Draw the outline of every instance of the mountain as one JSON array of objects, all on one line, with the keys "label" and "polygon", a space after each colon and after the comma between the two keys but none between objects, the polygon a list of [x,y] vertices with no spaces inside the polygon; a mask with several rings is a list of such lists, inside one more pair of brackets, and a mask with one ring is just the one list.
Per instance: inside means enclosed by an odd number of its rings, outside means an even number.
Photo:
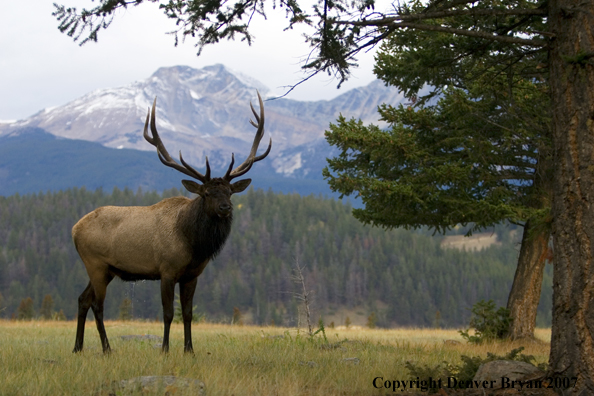
[{"label": "mountain", "polygon": [[[109,192],[115,187],[122,189],[128,187],[135,191],[139,188],[145,191],[161,191],[174,187],[182,189],[180,173],[168,167],[163,166],[155,153],[130,149],[114,149],[102,146],[97,143],[80,140],[60,138],[34,127],[24,127],[0,137],[0,196],[8,196],[17,193],[23,194],[63,190],[74,187],[85,187],[90,190],[101,188]],[[296,192],[301,195],[318,194],[333,196],[326,182],[320,179],[287,178],[277,174],[263,161],[257,176],[253,178],[252,186],[266,190],[271,189],[276,192],[291,193]],[[311,161],[321,166],[319,162]]]},{"label": "mountain", "polygon": [[[247,122],[252,115],[249,106],[250,100],[257,109],[256,89],[265,97],[268,90],[264,85],[250,78],[231,71],[221,64],[198,69],[182,66],[159,68],[150,78],[121,87],[97,90],[62,106],[45,109],[26,119],[9,124],[0,125],[0,136],[25,127],[40,128],[58,137],[96,142],[106,147],[134,149],[154,152],[154,148],[141,137],[148,108],[157,96],[157,127],[170,153],[177,153],[181,148],[185,159],[199,167],[204,165],[204,156],[208,154],[212,167],[219,170],[227,167],[233,151],[241,162],[249,151],[256,130]],[[377,106],[383,103],[397,104],[403,97],[393,88],[386,87],[378,80],[368,86],[348,91],[332,100],[304,102],[287,99],[265,100],[266,134],[261,145],[265,146],[269,134],[273,140],[273,149],[268,159],[277,174],[287,177],[312,176],[313,169],[300,169],[308,166],[306,160],[313,147],[318,147],[330,122],[334,122],[340,113],[348,118],[355,117],[367,122],[378,122]]]},{"label": "mountain", "polygon": [[[231,153],[235,153],[237,161],[243,161],[251,146],[256,131],[248,122],[251,116],[250,101],[257,107],[256,89],[265,97],[268,90],[263,84],[219,65],[213,65],[199,70],[184,66],[160,68],[150,78],[123,87],[97,90],[62,106],[43,110],[26,119],[0,125],[0,195],[65,189],[70,187],[103,188],[110,191],[113,187],[163,191],[171,187],[180,187],[181,174],[160,164],[154,148],[141,137],[147,110],[157,96],[157,128],[169,152],[173,154],[181,150],[186,160],[200,170],[204,170],[206,154],[216,175],[224,172],[230,161]],[[383,103],[397,104],[403,97],[396,90],[376,81],[364,87],[347,91],[333,100],[306,102],[284,99],[270,99],[265,101],[266,134],[261,144],[262,153],[270,135],[273,140],[273,148],[268,158],[256,165],[250,174],[254,187],[286,193],[333,195],[321,174],[327,158],[338,154],[338,150],[328,145],[323,136],[326,129],[341,113],[346,117],[360,118],[365,122],[378,123],[377,106]]]}]

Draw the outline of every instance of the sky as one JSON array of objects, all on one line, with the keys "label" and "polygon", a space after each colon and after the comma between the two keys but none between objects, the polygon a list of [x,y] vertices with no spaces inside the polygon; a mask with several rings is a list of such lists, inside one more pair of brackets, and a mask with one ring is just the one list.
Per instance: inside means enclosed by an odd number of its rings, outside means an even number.
[{"label": "sky", "polygon": [[[303,30],[282,31],[287,24],[283,10],[268,10],[267,21],[258,15],[252,22],[254,41],[251,46],[241,41],[223,42],[205,47],[201,56],[196,56],[197,50],[191,40],[174,47],[174,37],[165,33],[174,29],[174,23],[165,16],[155,3],[149,3],[119,11],[111,27],[100,33],[98,43],[91,42],[81,46],[57,29],[58,23],[52,13],[54,9],[52,0],[28,0],[24,1],[3,1],[0,6],[0,120],[16,120],[26,118],[45,108],[62,105],[96,89],[117,87],[147,78],[160,67],[182,65],[198,68],[219,63],[256,79],[269,88],[273,94],[283,94],[287,87],[296,83],[305,76],[300,67],[309,49],[302,36]],[[352,77],[337,91],[338,80],[321,74],[297,87],[288,97],[297,100],[325,100],[333,98],[349,89],[366,85],[375,79],[372,72],[375,49],[358,57],[359,67],[352,70]],[[54,0],[66,6],[92,7],[98,3],[85,0]]]}]

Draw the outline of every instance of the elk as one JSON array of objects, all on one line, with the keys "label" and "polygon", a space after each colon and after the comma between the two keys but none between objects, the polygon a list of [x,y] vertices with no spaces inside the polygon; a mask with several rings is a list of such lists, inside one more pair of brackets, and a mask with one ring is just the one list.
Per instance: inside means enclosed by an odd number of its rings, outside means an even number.
[{"label": "elk", "polygon": [[[260,111],[259,116],[250,102],[251,109],[256,121],[249,121],[257,129],[250,153],[245,161],[234,169],[234,154],[228,169],[222,178],[211,178],[211,171],[207,156],[205,175],[199,172],[185,162],[180,151],[181,165],[169,155],[157,132],[155,119],[156,97],[146,118],[143,135],[150,144],[156,147],[159,159],[163,164],[199,181],[183,180],[182,184],[189,192],[197,194],[196,198],[176,197],[165,199],[154,205],[146,207],[100,207],[81,218],[73,227],[72,234],[75,246],[86,268],[90,281],[78,300],[78,318],[74,353],[83,350],[85,321],[89,308],[93,311],[104,354],[111,351],[103,321],[103,312],[107,286],[116,276],[125,281],[150,280],[160,280],[164,325],[162,352],[168,352],[170,328],[174,315],[174,289],[177,282],[180,286],[180,298],[184,328],[184,352],[193,353],[191,334],[192,304],[198,278],[210,260],[220,252],[230,232],[232,221],[232,210],[231,195],[246,190],[252,179],[247,179],[231,182],[235,178],[246,174],[255,163],[265,158],[271,150],[272,138],[264,154],[256,156],[259,144],[264,134],[264,111],[263,102],[258,92]],[[148,134],[149,116],[151,136]]]}]

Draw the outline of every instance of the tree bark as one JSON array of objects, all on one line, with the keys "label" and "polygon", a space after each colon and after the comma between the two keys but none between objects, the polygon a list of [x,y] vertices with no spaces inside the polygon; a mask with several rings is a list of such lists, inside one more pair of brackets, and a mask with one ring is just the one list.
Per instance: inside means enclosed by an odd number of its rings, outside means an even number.
[{"label": "tree bark", "polygon": [[555,35],[550,52],[550,78],[552,102],[554,159],[555,159],[553,207],[554,272],[553,293],[553,316],[549,374],[561,378],[577,378],[576,386],[565,391],[561,388],[556,389],[558,393],[585,396],[594,394],[594,175],[594,0],[549,0],[549,23]]},{"label": "tree bark", "polygon": [[529,221],[525,224],[517,267],[512,287],[508,299],[507,308],[513,321],[510,328],[510,334],[511,339],[534,338],[534,331],[538,306],[541,294],[543,274],[546,261],[549,255],[548,243],[550,238],[550,232],[548,228],[536,235],[530,221]]}]

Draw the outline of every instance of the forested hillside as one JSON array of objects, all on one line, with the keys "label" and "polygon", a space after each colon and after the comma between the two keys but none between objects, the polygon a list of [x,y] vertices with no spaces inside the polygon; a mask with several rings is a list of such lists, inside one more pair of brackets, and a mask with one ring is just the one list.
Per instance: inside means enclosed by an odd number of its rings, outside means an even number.
[{"label": "forested hillside", "polygon": [[[337,201],[313,196],[286,195],[251,190],[245,194],[233,197],[235,208],[233,230],[224,250],[200,277],[194,301],[198,311],[211,320],[230,320],[234,307],[241,309],[247,322],[295,325],[298,317],[298,301],[292,293],[299,287],[290,279],[297,260],[304,267],[306,286],[314,291],[314,317],[331,315],[339,310],[357,310],[369,314],[375,311],[380,326],[416,325],[433,326],[439,316],[441,326],[461,326],[468,322],[470,307],[480,299],[494,299],[498,305],[505,305],[515,269],[518,248],[509,231],[503,228],[496,230],[503,244],[475,252],[440,248],[441,237],[426,232],[401,230],[386,231],[362,225],[350,215],[350,208]],[[12,317],[23,298],[31,297],[37,313],[45,295],[50,294],[55,302],[54,310],[63,310],[67,318],[75,317],[78,296],[89,282],[86,271],[72,244],[70,230],[80,217],[97,207],[105,205],[150,205],[165,197],[181,194],[175,189],[160,194],[116,189],[110,194],[98,190],[73,189],[62,192],[0,198],[0,317]],[[158,282],[124,283],[116,279],[109,285],[106,303],[106,317],[117,318],[122,301],[127,297],[133,301],[133,317],[154,319],[161,316],[161,302]],[[551,321],[551,277],[547,268],[539,313],[539,324],[544,325]]]}]

